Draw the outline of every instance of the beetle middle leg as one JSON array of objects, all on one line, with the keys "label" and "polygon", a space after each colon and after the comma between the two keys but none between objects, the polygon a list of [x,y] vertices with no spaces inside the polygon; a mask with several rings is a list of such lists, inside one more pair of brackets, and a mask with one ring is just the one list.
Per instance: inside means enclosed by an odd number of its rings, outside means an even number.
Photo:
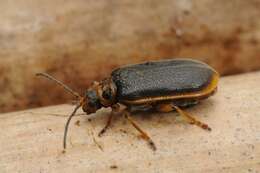
[{"label": "beetle middle leg", "polygon": [[119,111],[120,107],[120,105],[118,104],[116,104],[111,107],[112,109],[112,110],[108,118],[107,122],[105,126],[98,134],[99,137],[101,137],[106,131],[110,125],[112,121],[112,119],[115,113]]},{"label": "beetle middle leg", "polygon": [[154,143],[147,133],[140,128],[134,121],[130,115],[130,113],[126,110],[125,109],[124,114],[125,118],[136,128],[136,130],[140,132],[142,136],[143,139],[147,141],[151,148],[155,151],[156,149],[155,143]]},{"label": "beetle middle leg", "polygon": [[180,108],[171,103],[164,103],[166,104],[162,104],[156,105],[156,109],[160,112],[169,112],[173,110],[175,110],[182,116],[192,124],[194,124],[202,128],[203,129],[210,131],[211,131],[211,128],[206,124],[198,120],[192,116],[188,113],[184,111]]}]

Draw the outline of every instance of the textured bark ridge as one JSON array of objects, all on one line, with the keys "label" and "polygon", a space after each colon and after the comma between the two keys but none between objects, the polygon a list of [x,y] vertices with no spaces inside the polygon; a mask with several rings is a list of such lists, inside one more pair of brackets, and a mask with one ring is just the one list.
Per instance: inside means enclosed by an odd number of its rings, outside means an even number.
[{"label": "textured bark ridge", "polygon": [[130,0],[116,1],[100,0],[96,1],[86,0],[64,1],[38,0],[39,1],[25,0],[17,1],[13,0],[0,2],[1,15],[0,20],[0,89],[0,112],[51,104],[61,103],[69,99],[67,95],[57,87],[45,81],[35,79],[34,72],[45,71],[55,76],[81,92],[94,80],[98,80],[110,74],[112,69],[121,65],[131,63],[136,63],[147,60],[174,57],[193,57],[210,64],[224,75],[231,74],[259,69],[260,33],[260,3],[256,0],[250,1],[238,0],[234,1],[218,0],[198,1],[174,0],[150,1],[146,0],[135,2]]}]

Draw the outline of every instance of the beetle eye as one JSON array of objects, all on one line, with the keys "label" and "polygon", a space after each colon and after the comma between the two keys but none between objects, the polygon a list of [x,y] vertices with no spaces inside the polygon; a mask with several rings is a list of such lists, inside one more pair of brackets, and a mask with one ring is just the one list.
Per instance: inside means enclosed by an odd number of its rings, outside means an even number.
[{"label": "beetle eye", "polygon": [[107,100],[111,100],[112,98],[112,90],[109,88],[108,88],[104,90],[102,94],[102,97]]}]

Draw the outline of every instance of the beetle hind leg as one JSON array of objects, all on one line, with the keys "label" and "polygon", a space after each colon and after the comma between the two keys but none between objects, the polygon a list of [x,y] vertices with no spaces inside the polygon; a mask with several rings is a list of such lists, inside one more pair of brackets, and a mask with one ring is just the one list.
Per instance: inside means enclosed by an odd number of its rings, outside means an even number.
[{"label": "beetle hind leg", "polygon": [[172,107],[182,116],[192,124],[197,125],[197,126],[202,128],[203,129],[210,131],[211,131],[211,128],[206,124],[198,120],[192,116],[190,115],[186,112],[179,108],[179,107],[172,104]]},{"label": "beetle hind leg", "polygon": [[143,139],[146,140],[152,149],[153,150],[154,150],[155,152],[156,148],[155,144],[145,131],[142,130],[134,121],[131,117],[129,112],[127,111],[125,111],[124,114],[125,118],[136,128],[136,130],[140,132]]},{"label": "beetle hind leg", "polygon": [[211,128],[206,124],[198,120],[192,116],[188,113],[184,111],[180,108],[171,103],[167,103],[169,104],[162,104],[156,105],[156,109],[160,112],[169,112],[175,110],[188,121],[190,122],[188,123],[194,124],[201,128],[206,130],[211,131]]}]

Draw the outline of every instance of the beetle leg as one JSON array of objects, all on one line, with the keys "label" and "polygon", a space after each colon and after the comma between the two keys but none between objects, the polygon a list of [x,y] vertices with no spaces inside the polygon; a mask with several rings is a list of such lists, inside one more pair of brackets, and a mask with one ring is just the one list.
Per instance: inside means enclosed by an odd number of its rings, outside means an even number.
[{"label": "beetle leg", "polygon": [[112,109],[112,110],[108,118],[107,122],[105,126],[98,134],[99,138],[100,137],[105,133],[107,129],[110,125],[112,121],[112,119],[114,114],[119,111],[120,107],[120,105],[116,104],[111,107]]},{"label": "beetle leg", "polygon": [[197,120],[192,116],[190,115],[186,112],[180,109],[179,107],[172,104],[172,106],[179,114],[185,118],[192,124],[194,124],[202,128],[203,129],[210,131],[211,131],[211,129],[207,124],[203,123],[198,120]]},{"label": "beetle leg", "polygon": [[155,144],[145,131],[142,130],[134,121],[131,117],[129,112],[127,111],[125,111],[124,114],[125,118],[136,128],[137,132],[138,130],[141,134],[143,139],[146,140],[151,147],[155,152],[156,148]]},{"label": "beetle leg", "polygon": [[112,118],[114,114],[115,113],[111,112],[108,118],[107,122],[105,126],[98,134],[99,138],[100,137],[105,133],[107,129],[110,125],[112,120]]}]

